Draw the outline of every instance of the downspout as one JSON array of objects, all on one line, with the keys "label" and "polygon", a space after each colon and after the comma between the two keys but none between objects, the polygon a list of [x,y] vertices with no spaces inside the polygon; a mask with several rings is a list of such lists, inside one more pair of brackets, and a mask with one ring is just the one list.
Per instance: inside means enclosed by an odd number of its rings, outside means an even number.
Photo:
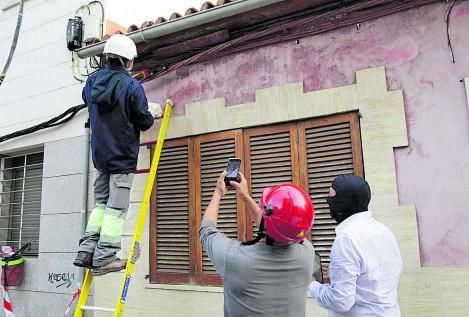
[{"label": "downspout", "polygon": [[[83,165],[82,188],[82,195],[81,218],[81,236],[83,236],[85,232],[87,223],[88,199],[89,170],[90,146],[90,126],[89,119],[86,120],[85,127],[84,154],[83,157]],[[79,273],[78,281],[83,281],[85,272],[85,268],[80,268]]]},{"label": "downspout", "polygon": [[[240,0],[228,3],[221,6],[217,6],[210,9],[188,15],[143,29],[125,34],[132,39],[136,44],[181,31],[219,20],[229,17],[247,12],[263,7],[277,3],[286,0]],[[102,53],[104,48],[104,42],[100,42],[77,50],[77,55],[83,59],[92,56],[98,55]]]}]

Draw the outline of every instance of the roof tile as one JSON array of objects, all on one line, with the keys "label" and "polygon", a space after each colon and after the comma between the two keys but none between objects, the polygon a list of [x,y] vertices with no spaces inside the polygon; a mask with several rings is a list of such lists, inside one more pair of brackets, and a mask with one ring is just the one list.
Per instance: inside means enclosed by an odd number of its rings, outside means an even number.
[{"label": "roof tile", "polygon": [[149,27],[155,24],[153,21],[147,21],[143,22],[140,28],[142,29],[145,28]]},{"label": "roof tile", "polygon": [[[128,33],[132,32],[152,26],[156,24],[160,24],[168,21],[165,17],[158,17],[154,22],[150,21],[144,21],[140,28],[135,24],[130,25],[125,32]],[[216,4],[211,3],[213,2],[207,1],[202,4],[200,11],[207,10],[217,6],[222,6],[228,3],[232,2],[237,0],[217,0]],[[193,14],[199,12],[196,8],[190,6],[185,12],[185,16]],[[177,12],[173,12],[169,18],[169,20],[174,20],[183,16]],[[102,39],[104,41],[108,39],[112,35],[108,34],[105,34]],[[118,30],[112,34],[125,34],[123,30]]]},{"label": "roof tile", "polygon": [[208,1],[206,2],[201,6],[201,10],[200,11],[206,10],[212,8],[216,6],[212,3],[213,2]]},{"label": "roof tile", "polygon": [[174,12],[170,17],[169,20],[173,20],[181,17],[181,16],[178,12]]},{"label": "roof tile", "polygon": [[192,7],[190,8],[188,8],[185,13],[186,16],[194,13],[198,12],[198,10]]},{"label": "roof tile", "polygon": [[133,24],[129,26],[126,32],[127,33],[133,32],[140,29],[139,28],[137,25]]},{"label": "roof tile", "polygon": [[155,24],[158,24],[163,23],[167,21],[167,19],[163,17],[159,17],[155,20]]}]

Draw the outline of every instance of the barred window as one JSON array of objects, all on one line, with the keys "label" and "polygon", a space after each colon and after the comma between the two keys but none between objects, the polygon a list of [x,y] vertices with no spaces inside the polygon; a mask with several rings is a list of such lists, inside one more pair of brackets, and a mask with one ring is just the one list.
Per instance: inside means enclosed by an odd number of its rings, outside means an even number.
[{"label": "barred window", "polygon": [[35,256],[38,254],[42,184],[43,164],[43,152],[36,152],[26,154],[6,157],[1,160],[0,181],[0,245],[7,245],[12,246],[17,250],[24,244],[32,239],[32,245],[30,250],[23,253],[25,255],[30,255]]}]

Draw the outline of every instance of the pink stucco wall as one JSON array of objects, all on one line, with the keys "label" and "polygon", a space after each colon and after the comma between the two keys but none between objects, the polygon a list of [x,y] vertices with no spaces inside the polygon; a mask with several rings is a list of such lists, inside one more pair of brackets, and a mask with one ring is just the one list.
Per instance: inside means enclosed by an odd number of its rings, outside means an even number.
[{"label": "pink stucco wall", "polygon": [[263,48],[189,67],[147,84],[146,89],[150,100],[160,102],[169,96],[177,103],[176,114],[184,111],[184,103],[225,96],[228,105],[253,101],[256,89],[280,85],[304,80],[305,92],[355,83],[355,71],[385,64],[389,89],[402,89],[404,93],[410,147],[395,149],[400,204],[416,204],[422,264],[426,266],[469,266],[469,112],[463,84],[459,81],[469,75],[469,3],[461,2],[454,8],[451,27],[456,64],[451,61],[447,45],[445,16],[446,4],[431,5],[361,24],[359,28],[349,27],[316,36]]}]

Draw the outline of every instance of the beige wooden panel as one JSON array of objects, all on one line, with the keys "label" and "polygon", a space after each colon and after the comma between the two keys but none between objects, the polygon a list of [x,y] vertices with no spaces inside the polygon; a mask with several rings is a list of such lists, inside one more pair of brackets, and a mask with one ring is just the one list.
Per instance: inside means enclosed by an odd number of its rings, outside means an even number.
[{"label": "beige wooden panel", "polygon": [[[359,109],[355,85],[334,88],[311,92],[303,94],[303,83],[300,82],[256,91],[256,102],[225,107],[225,98],[220,98],[188,104],[186,106],[186,112],[184,116],[172,116],[167,134],[168,139],[198,134],[203,134],[220,131],[251,127],[261,125],[284,122],[355,110]],[[161,123],[157,122],[151,129],[142,134],[142,140],[154,140]]]}]

